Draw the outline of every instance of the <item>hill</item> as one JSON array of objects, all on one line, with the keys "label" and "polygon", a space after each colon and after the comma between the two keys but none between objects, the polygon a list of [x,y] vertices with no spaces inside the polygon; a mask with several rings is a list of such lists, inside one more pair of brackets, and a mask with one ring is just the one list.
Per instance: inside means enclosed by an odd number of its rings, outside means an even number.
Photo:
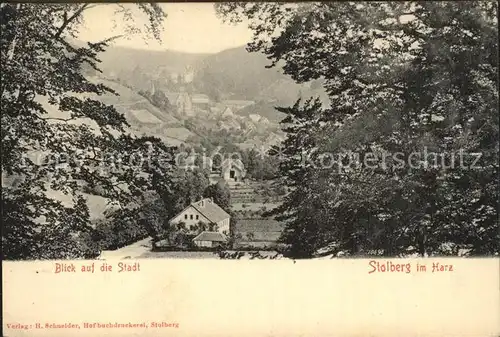
[{"label": "hill", "polygon": [[194,81],[195,86],[209,95],[215,100],[217,93],[226,99],[241,99],[254,100],[259,94],[262,89],[267,87],[285,76],[277,69],[268,69],[265,67],[271,63],[263,54],[257,53],[248,53],[244,47],[238,47],[207,56],[194,65],[196,71]]},{"label": "hill", "polygon": [[[130,125],[129,132],[136,135],[145,135],[158,137],[170,145],[179,145],[192,135],[190,131],[183,127],[183,123],[174,117],[170,111],[163,111],[153,105],[144,97],[140,95],[130,88],[116,82],[96,77],[92,77],[92,81],[101,83],[109,87],[115,91],[117,95],[111,94],[106,94],[98,97],[94,95],[88,96],[98,100],[105,104],[113,105],[117,111],[122,113]],[[37,101],[43,104],[47,110],[50,117],[65,118],[69,118],[69,113],[60,111],[54,106],[49,104],[47,97],[38,96]],[[94,121],[79,119],[71,122],[78,124],[87,123],[97,130],[97,125]]]},{"label": "hill", "polygon": [[244,46],[230,49],[205,57],[194,65],[195,69],[194,85],[201,91],[211,96],[212,99],[243,99],[257,101],[274,102],[280,105],[291,105],[300,97],[307,98],[311,96],[320,96],[327,104],[328,100],[325,93],[317,82],[301,84],[296,84],[289,76],[284,75],[280,67],[265,68],[272,63],[264,54],[247,52]]},{"label": "hill", "polygon": [[[104,77],[116,80],[131,87],[136,91],[150,89],[152,79],[158,79],[164,82],[170,79],[177,82],[177,77],[190,73],[191,77],[188,81],[192,84],[192,90],[209,95],[213,100],[230,99],[239,99],[277,102],[281,105],[291,104],[299,97],[319,96],[326,99],[321,83],[315,80],[311,83],[297,84],[289,76],[284,75],[280,67],[265,68],[272,63],[263,53],[249,53],[244,46],[228,49],[215,54],[189,53],[167,50],[159,51],[110,46],[100,56],[101,62],[99,66],[103,72]],[[80,41],[73,41],[77,45],[85,44]]]},{"label": "hill", "polygon": [[[185,73],[187,69],[191,69],[198,62],[210,54],[196,53],[189,53],[167,50],[161,51],[130,48],[110,45],[105,51],[99,54],[100,63],[99,67],[102,71],[102,75],[106,78],[116,80],[131,87],[136,91],[142,90],[146,90],[150,88],[152,79],[176,77]],[[71,39],[71,43],[76,46],[85,46],[86,42]],[[93,76],[97,75],[94,70],[88,69]]]},{"label": "hill", "polygon": [[[153,80],[157,81],[158,85],[168,87],[175,91],[184,85],[188,91],[208,94],[213,101],[229,99],[271,102],[275,105],[281,106],[293,104],[299,97],[306,98],[313,96],[319,96],[326,105],[328,100],[319,80],[297,85],[289,76],[284,75],[280,67],[265,68],[272,63],[263,53],[249,53],[244,46],[233,48],[213,54],[198,54],[173,51],[154,51],[114,46],[110,46],[100,56],[101,62],[99,66],[103,72],[104,77],[115,80],[132,88],[136,91],[150,89]],[[180,78],[188,83],[178,84]],[[267,118],[274,113],[262,115]]]},{"label": "hill", "polygon": [[[178,145],[197,131],[192,128],[186,129],[183,118],[172,111],[163,111],[154,106],[145,98],[136,93],[140,91],[151,91],[153,82],[156,89],[165,92],[178,92],[183,88],[190,93],[203,93],[209,95],[213,102],[225,100],[245,100],[257,102],[242,109],[233,109],[234,117],[221,121],[209,111],[198,111],[192,123],[207,128],[239,129],[241,124],[241,134],[249,136],[237,142],[251,145],[257,142],[254,133],[259,133],[259,144],[266,141],[267,136],[271,136],[284,116],[274,107],[291,105],[299,98],[320,97],[326,106],[329,101],[321,86],[321,81],[317,80],[310,83],[298,84],[282,73],[281,67],[265,68],[271,63],[263,53],[248,53],[244,46],[230,49],[214,54],[194,54],[171,51],[151,51],[111,46],[101,55],[103,76],[109,80],[105,83],[119,93],[119,97],[110,96],[103,99],[105,103],[114,104],[118,110],[124,113],[131,124],[135,133],[146,135],[154,135],[166,140],[173,145]],[[256,123],[255,116],[265,117]],[[246,121],[240,120],[243,116]]]},{"label": "hill", "polygon": [[111,46],[103,53],[99,55],[102,62],[102,70],[106,72],[114,72],[119,73],[123,71],[127,72],[132,69],[138,66],[147,71],[154,71],[160,68],[174,72],[183,72],[189,66],[191,66],[201,59],[211,54],[204,54],[188,53],[168,50],[160,51],[138,49],[115,46]]},{"label": "hill", "polygon": [[140,95],[130,88],[116,82],[108,80],[99,79],[99,81],[113,89],[119,96],[107,94],[100,97],[99,100],[106,104],[113,104],[118,111],[124,114],[131,127],[131,131],[137,135],[155,136],[163,140],[170,145],[179,145],[192,135],[190,131],[183,127],[183,122],[179,120],[172,115],[173,111],[164,111],[151,104],[146,98]]}]

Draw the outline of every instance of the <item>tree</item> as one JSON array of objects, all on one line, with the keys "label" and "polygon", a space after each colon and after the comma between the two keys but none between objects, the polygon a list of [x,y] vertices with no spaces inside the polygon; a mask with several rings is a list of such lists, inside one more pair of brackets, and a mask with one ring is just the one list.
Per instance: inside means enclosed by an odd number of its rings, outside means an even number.
[{"label": "tree", "polygon": [[243,163],[248,175],[257,180],[270,180],[275,178],[278,173],[278,170],[280,158],[274,153],[260,153],[253,148],[242,152],[241,157],[242,163]]},{"label": "tree", "polygon": [[215,184],[209,185],[205,190],[203,196],[206,198],[211,198],[219,206],[228,212],[230,210],[231,200],[230,189],[226,182],[220,181]]},{"label": "tree", "polygon": [[[294,106],[277,109],[287,115],[282,124],[287,134],[284,151],[285,158],[280,165],[280,175],[291,190],[284,203],[273,212],[287,224],[281,240],[291,246],[290,254],[295,257],[311,257],[320,248],[331,246],[350,254],[368,254],[392,256],[416,253],[422,256],[432,254],[494,254],[499,252],[498,209],[498,147],[498,56],[497,3],[491,2],[413,2],[365,3],[348,2],[295,4],[267,3],[222,3],[215,6],[222,17],[235,21],[247,18],[255,35],[248,51],[262,51],[272,62],[271,66],[283,63],[283,71],[299,83],[321,79],[331,101],[329,108],[323,108],[318,100],[298,101]],[[422,157],[415,168],[408,165],[410,158],[429,149],[442,158],[447,165],[435,166],[433,160]],[[470,153],[462,166],[450,165],[453,159],[462,152]],[[387,165],[365,165],[369,157],[380,163],[388,157]],[[474,166],[472,153],[482,153],[481,160]]]},{"label": "tree", "polygon": [[162,198],[155,198],[142,207],[142,216],[140,221],[142,225],[147,231],[152,240],[154,246],[157,242],[165,238],[170,245],[172,244],[171,239],[172,234],[175,232],[175,228],[169,222],[170,218],[168,212],[168,208],[164,204]]},{"label": "tree", "polygon": [[[4,257],[8,259],[43,259],[84,257],[93,255],[83,243],[82,237],[92,232],[87,205],[80,193],[77,181],[86,181],[90,186],[101,185],[107,192],[107,197],[124,205],[141,196],[141,192],[148,188],[148,179],[139,176],[136,165],[125,165],[119,172],[103,171],[94,168],[105,161],[101,158],[110,154],[128,157],[132,154],[143,154],[152,149],[156,153],[164,152],[167,148],[157,139],[140,139],[126,134],[127,123],[124,117],[111,106],[100,103],[98,96],[115,92],[105,86],[88,80],[85,74],[89,68],[98,72],[98,54],[103,51],[113,38],[79,47],[68,41],[75,38],[82,19],[82,13],[96,5],[92,4],[0,4],[1,28],[0,43],[2,68],[0,89],[1,95],[2,173],[23,177],[23,182],[16,187],[2,185],[2,218],[3,222],[2,243]],[[146,32],[159,40],[162,21],[165,15],[158,4],[138,4],[138,10],[145,13],[150,19]],[[71,159],[69,167],[63,170],[54,165],[42,166],[33,156],[42,154],[65,154]],[[64,205],[48,196],[47,190],[58,190],[72,197],[72,206]],[[133,18],[133,7],[117,4],[118,11],[126,17]],[[95,128],[86,123],[71,123],[89,119],[96,124]],[[66,118],[54,117],[55,110],[65,114]],[[50,175],[50,184],[44,183]]]},{"label": "tree", "polygon": [[197,76],[195,78],[195,84],[200,91],[205,93],[209,96],[212,101],[217,102],[221,102],[221,95],[222,81],[219,74],[214,73],[207,65],[197,72]]},{"label": "tree", "polygon": [[172,174],[171,179],[165,179],[165,174],[161,173],[154,174],[152,180],[152,185],[154,189],[159,195],[165,206],[166,211],[165,215],[169,220],[185,208],[192,203],[200,200],[203,196],[203,194],[209,183],[208,173],[204,170],[197,169],[191,170],[177,169]]}]

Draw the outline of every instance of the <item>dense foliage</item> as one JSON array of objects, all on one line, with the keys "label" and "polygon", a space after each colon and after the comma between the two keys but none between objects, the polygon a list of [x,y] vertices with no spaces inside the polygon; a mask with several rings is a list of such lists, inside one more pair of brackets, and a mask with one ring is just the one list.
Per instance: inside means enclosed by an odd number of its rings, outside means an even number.
[{"label": "dense foliage", "polygon": [[[1,166],[4,177],[20,177],[17,184],[2,184],[2,244],[4,257],[8,259],[42,259],[86,257],[95,255],[95,249],[87,244],[85,238],[94,234],[86,201],[80,192],[82,183],[91,189],[98,185],[106,198],[121,206],[140,205],[143,192],[151,188],[149,177],[153,171],[168,176],[169,166],[156,163],[144,166],[132,162],[134,155],[142,158],[168,153],[169,149],[156,138],[137,138],[128,133],[126,119],[112,107],[99,102],[99,95],[114,93],[111,89],[91,79],[89,75],[98,73],[99,55],[113,38],[78,48],[72,42],[82,21],[82,14],[96,4],[1,4],[0,8],[1,26],[0,44],[1,52],[1,119],[2,147]],[[162,21],[165,15],[159,5],[142,3],[135,7],[116,4],[117,12],[124,16],[129,30],[137,31],[132,19],[136,13],[143,13],[149,20],[144,32],[159,40]],[[68,165],[63,168],[54,162],[42,166],[39,159],[42,155],[66,156]],[[71,203],[63,203],[49,196],[54,190],[70,197]],[[117,156],[122,159],[120,168],[115,167]]]},{"label": "dense foliage", "polygon": [[205,189],[204,193],[204,197],[208,198],[212,198],[213,201],[227,212],[231,211],[230,210],[231,202],[231,194],[228,184],[223,181],[218,182],[218,183],[210,185]]},{"label": "dense foliage", "polygon": [[[284,4],[280,3],[223,3],[215,5],[222,16],[233,21],[248,19],[255,38],[247,49],[265,53],[274,65],[282,65],[284,72],[298,82],[321,80],[330,98],[330,108],[323,108],[317,99],[278,109],[287,115],[282,126],[287,133],[284,152],[285,159],[279,167],[284,183],[292,189],[284,204],[274,212],[288,224],[281,240],[290,245],[290,254],[295,257],[309,257],[328,246],[331,252],[393,256],[413,254],[478,255],[498,254],[500,242],[498,220],[498,41],[497,2],[352,2]],[[423,156],[427,150],[434,156]]]}]

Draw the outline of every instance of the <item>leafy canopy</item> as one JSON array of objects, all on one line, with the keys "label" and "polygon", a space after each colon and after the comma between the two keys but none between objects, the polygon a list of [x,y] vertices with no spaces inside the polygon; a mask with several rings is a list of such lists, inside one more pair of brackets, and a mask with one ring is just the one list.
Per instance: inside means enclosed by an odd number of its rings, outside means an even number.
[{"label": "leafy canopy", "polygon": [[[115,93],[88,74],[99,73],[99,56],[116,36],[80,48],[73,42],[83,21],[83,13],[97,4],[19,4],[0,4],[1,26],[0,44],[2,68],[0,89],[1,97],[2,171],[6,178],[16,177],[16,183],[10,183],[5,178],[2,187],[3,253],[6,259],[32,259],[85,257],[96,253],[81,239],[92,230],[87,203],[81,192],[81,185],[100,186],[106,198],[122,206],[140,203],[143,192],[151,188],[149,178],[152,172],[160,171],[168,178],[169,167],[158,163],[142,167],[130,162],[131,156],[162,155],[170,150],[155,138],[138,138],[127,132],[128,122],[114,107],[100,102],[98,96]],[[128,32],[142,32],[159,40],[163,19],[167,16],[158,4],[141,3],[135,6],[116,4],[116,13],[123,16]],[[52,162],[42,166],[44,157],[66,158],[67,168]],[[143,13],[148,19],[148,24],[142,28],[135,25],[133,18],[138,13]],[[118,169],[110,170],[112,159],[104,162],[112,156],[121,156],[124,164]],[[67,196],[73,201],[65,204],[50,196],[56,192]]]},{"label": "leafy canopy", "polygon": [[[285,160],[279,165],[283,183],[293,188],[283,204],[274,213],[288,224],[281,239],[290,246],[290,256],[309,257],[320,252],[370,255],[447,254],[456,255],[463,252],[473,255],[497,254],[499,250],[498,207],[498,31],[497,2],[318,2],[314,3],[222,3],[214,5],[222,18],[234,22],[246,20],[254,33],[253,41],[248,46],[249,51],[262,51],[277,66],[299,83],[320,79],[330,98],[330,108],[324,108],[314,99],[277,109],[287,114],[282,126],[288,137],[284,143]],[[386,167],[364,165],[364,159],[369,156],[379,162],[397,153],[403,163],[426,150],[440,155],[446,165],[435,165],[435,159],[421,157],[415,168],[389,159]],[[328,165],[317,165],[332,156],[345,160]],[[463,165],[450,163],[463,153]],[[357,158],[348,165],[347,156],[355,153]]]}]

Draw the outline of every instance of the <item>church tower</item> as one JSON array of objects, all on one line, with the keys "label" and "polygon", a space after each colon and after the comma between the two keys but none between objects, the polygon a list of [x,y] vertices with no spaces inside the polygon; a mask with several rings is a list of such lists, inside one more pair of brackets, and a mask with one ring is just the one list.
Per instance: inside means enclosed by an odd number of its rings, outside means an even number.
[{"label": "church tower", "polygon": [[154,95],[156,91],[155,84],[154,82],[156,81],[153,79],[151,81],[151,85],[150,92],[151,90],[151,95]]},{"label": "church tower", "polygon": [[189,83],[193,82],[194,78],[194,70],[192,66],[188,65],[185,67],[184,76],[184,83],[188,84]]}]

